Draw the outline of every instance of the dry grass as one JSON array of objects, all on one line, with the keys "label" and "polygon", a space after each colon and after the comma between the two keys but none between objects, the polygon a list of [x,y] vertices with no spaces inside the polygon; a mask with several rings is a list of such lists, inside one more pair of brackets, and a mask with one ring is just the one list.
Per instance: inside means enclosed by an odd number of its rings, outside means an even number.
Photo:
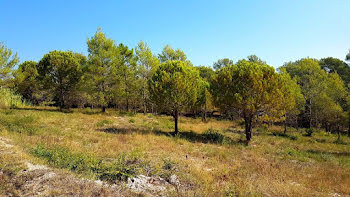
[{"label": "dry grass", "polygon": [[[113,161],[121,154],[126,153],[135,156],[140,162],[140,173],[166,177],[172,172],[179,177],[183,186],[179,195],[198,196],[311,196],[350,195],[350,138],[343,136],[343,144],[335,144],[336,136],[322,132],[317,133],[312,137],[305,137],[301,133],[293,132],[286,136],[273,133],[259,128],[256,132],[252,142],[248,147],[240,142],[244,138],[241,127],[236,123],[228,121],[211,119],[205,124],[199,119],[181,117],[179,124],[181,136],[173,136],[169,133],[173,128],[172,117],[137,114],[128,114],[110,111],[106,114],[101,114],[91,110],[75,110],[65,113],[56,111],[53,107],[22,110],[0,111],[0,135],[13,140],[14,143],[28,153],[39,144],[46,147],[64,147],[74,153],[80,153],[87,154],[105,161]],[[231,141],[208,141],[205,134],[208,129],[216,130]],[[30,156],[30,159],[46,164],[47,160]],[[10,125],[18,123],[13,119],[26,120],[26,125]],[[171,170],[164,170],[165,164],[170,166]],[[31,128],[30,133],[25,130]]]}]

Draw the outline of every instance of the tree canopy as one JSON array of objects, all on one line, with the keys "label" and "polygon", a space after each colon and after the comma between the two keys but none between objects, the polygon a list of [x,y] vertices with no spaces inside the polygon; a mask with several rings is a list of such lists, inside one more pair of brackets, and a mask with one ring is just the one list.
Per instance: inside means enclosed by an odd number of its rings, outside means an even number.
[{"label": "tree canopy", "polygon": [[225,66],[228,66],[234,64],[233,60],[232,60],[228,58],[222,58],[224,59],[220,59],[213,63],[213,67],[216,71],[217,70]]},{"label": "tree canopy", "polygon": [[14,54],[11,49],[7,48],[2,41],[1,43],[0,41],[0,87],[4,85],[4,82],[10,78],[11,77],[11,73],[13,70],[14,66],[18,64],[19,63],[19,59],[17,53]]},{"label": "tree canopy", "polygon": [[149,88],[151,99],[159,108],[159,109],[169,113],[174,117],[175,125],[175,133],[178,134],[178,117],[180,112],[187,107],[192,105],[196,102],[198,94],[199,80],[199,72],[192,67],[187,65],[185,62],[177,60],[163,62],[157,69],[149,82]]},{"label": "tree canopy", "polygon": [[106,107],[112,98],[115,92],[115,85],[118,83],[119,79],[117,75],[117,66],[119,62],[118,53],[118,48],[113,40],[109,38],[107,38],[100,28],[99,28],[93,37],[89,38],[87,42],[89,55],[88,58],[88,71],[85,76],[86,84],[90,84],[87,87],[88,92],[92,95],[94,103],[98,104],[102,106],[102,111],[105,112]]},{"label": "tree canopy", "polygon": [[261,115],[268,113],[275,109],[279,109],[283,101],[283,91],[284,85],[279,74],[275,72],[274,68],[268,65],[253,61],[241,60],[234,65],[226,66],[220,69],[213,81],[211,88],[212,93],[215,104],[219,107],[226,110],[232,110],[237,111],[240,116],[245,120],[245,129],[247,141],[250,141],[252,136],[252,124],[255,117]]},{"label": "tree canopy", "polygon": [[78,56],[74,53],[70,51],[65,52],[59,51],[51,51],[42,58],[38,64],[38,72],[40,76],[39,79],[43,81],[45,85],[44,88],[51,90],[53,95],[55,100],[56,98],[61,109],[69,106],[67,102],[70,98],[72,91],[74,91],[80,81],[83,74],[83,65],[79,64],[81,63],[80,55]]}]

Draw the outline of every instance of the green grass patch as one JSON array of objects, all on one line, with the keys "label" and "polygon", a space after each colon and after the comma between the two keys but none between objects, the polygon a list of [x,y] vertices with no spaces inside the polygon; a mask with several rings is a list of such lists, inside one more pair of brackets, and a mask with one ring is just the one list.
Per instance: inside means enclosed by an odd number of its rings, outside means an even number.
[{"label": "green grass patch", "polygon": [[36,120],[33,116],[29,115],[21,115],[10,113],[5,112],[5,113],[0,115],[0,129],[2,126],[2,128],[7,130],[11,132],[24,133],[22,134],[32,135],[36,134],[38,131],[38,129],[34,124]]},{"label": "green grass patch", "polygon": [[99,127],[104,127],[102,126],[113,124],[113,122],[109,120],[103,120],[98,122],[97,122],[96,126]]},{"label": "green grass patch", "polygon": [[84,153],[72,153],[68,148],[58,147],[48,148],[42,145],[38,145],[30,151],[34,156],[45,159],[49,164],[55,167],[66,169],[70,170],[74,172],[98,179],[110,182],[121,181],[125,181],[128,177],[132,177],[139,173],[141,162],[135,154],[129,154],[123,153],[118,155],[116,159],[107,162],[97,158],[92,155]]}]

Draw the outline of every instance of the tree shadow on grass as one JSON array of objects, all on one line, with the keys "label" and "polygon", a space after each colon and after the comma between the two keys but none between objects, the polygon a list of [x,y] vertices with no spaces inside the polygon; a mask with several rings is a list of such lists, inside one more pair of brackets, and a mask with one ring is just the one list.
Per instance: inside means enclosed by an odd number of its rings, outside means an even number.
[{"label": "tree shadow on grass", "polygon": [[166,136],[170,138],[177,138],[186,140],[190,142],[197,143],[216,144],[227,145],[247,145],[246,141],[239,139],[232,139],[232,138],[221,133],[215,131],[211,132],[197,133],[192,131],[188,131],[178,132],[180,133],[176,134],[173,132],[169,132],[158,129],[154,130],[146,129],[133,128],[113,127],[108,127],[110,128],[99,129],[97,130],[102,131],[107,133],[124,134],[138,133],[141,134],[153,134],[161,136]]},{"label": "tree shadow on grass", "polygon": [[274,131],[270,134],[268,135],[272,136],[276,136],[284,138],[295,141],[299,139],[298,138],[297,136],[285,133],[276,131]]},{"label": "tree shadow on grass", "polygon": [[313,154],[321,154],[328,155],[337,156],[341,156],[350,157],[350,152],[331,152],[316,150],[306,150],[306,152]]},{"label": "tree shadow on grass", "polygon": [[34,111],[40,111],[55,112],[69,113],[73,113],[73,110],[69,109],[58,109],[60,108],[55,109],[39,108],[29,107],[31,108],[13,108],[11,109],[19,110]]}]

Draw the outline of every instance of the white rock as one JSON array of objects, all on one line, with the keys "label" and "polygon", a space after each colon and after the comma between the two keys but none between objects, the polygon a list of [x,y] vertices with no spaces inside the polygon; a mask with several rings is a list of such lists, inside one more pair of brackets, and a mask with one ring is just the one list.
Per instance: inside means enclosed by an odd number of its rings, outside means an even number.
[{"label": "white rock", "polygon": [[169,186],[169,183],[168,183],[163,179],[159,177],[150,177],[142,175],[140,175],[133,178],[128,178],[128,181],[126,185],[128,188],[135,192],[147,192],[145,193],[152,192],[150,193],[157,192],[161,192],[167,189],[167,186]]},{"label": "white rock", "polygon": [[26,163],[28,170],[28,171],[39,170],[48,170],[49,168],[45,166],[41,165],[34,165],[28,162],[26,162]]},{"label": "white rock", "polygon": [[180,185],[180,181],[178,179],[176,175],[171,175],[169,181],[170,183],[177,186]]}]

